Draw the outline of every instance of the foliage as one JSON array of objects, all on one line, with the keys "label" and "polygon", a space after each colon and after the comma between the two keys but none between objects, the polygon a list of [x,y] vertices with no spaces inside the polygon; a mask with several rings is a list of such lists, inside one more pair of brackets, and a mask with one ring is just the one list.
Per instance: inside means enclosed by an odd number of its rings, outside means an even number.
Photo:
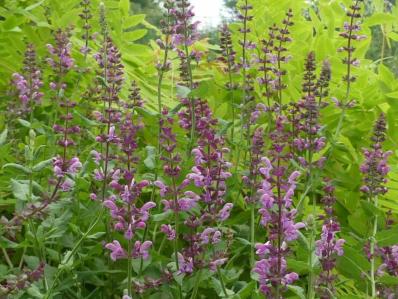
[{"label": "foliage", "polygon": [[[90,13],[79,17],[85,8],[78,0],[5,0],[0,3],[0,151],[0,297],[15,298],[149,298],[243,298],[319,298],[393,298],[398,295],[397,264],[398,176],[397,160],[398,120],[398,84],[395,67],[398,18],[398,9],[394,2],[386,6],[383,0],[359,1],[361,30],[357,32],[346,24],[352,0],[291,1],[287,0],[238,0],[236,13],[248,12],[223,29],[219,45],[211,43],[206,35],[198,35],[183,0],[178,0],[177,16],[172,2],[160,9],[146,1],[110,0],[83,0]],[[332,263],[333,283],[323,281],[327,262]],[[290,226],[290,234],[281,232],[278,226],[282,216]],[[369,181],[381,188],[376,192],[362,192]],[[356,48],[348,58],[345,46],[350,38]],[[335,241],[325,240],[320,231],[329,230]],[[318,253],[326,243],[336,247],[324,254]],[[277,265],[265,274],[261,271],[268,263]],[[280,270],[281,260],[286,260],[287,269]],[[169,21],[158,22],[160,14]]]}]

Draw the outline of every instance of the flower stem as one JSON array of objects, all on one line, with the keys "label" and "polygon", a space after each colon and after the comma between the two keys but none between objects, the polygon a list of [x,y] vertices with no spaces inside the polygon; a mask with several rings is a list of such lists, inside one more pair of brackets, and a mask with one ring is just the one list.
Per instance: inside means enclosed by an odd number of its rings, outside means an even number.
[{"label": "flower stem", "polygon": [[254,254],[255,240],[255,202],[251,203],[251,209],[250,234],[251,250],[250,263],[252,269],[254,264],[255,258]]},{"label": "flower stem", "polygon": [[[131,255],[132,247],[132,242],[130,237],[128,241],[127,256],[127,286],[128,294],[131,298],[132,293],[132,289],[131,291],[132,285],[132,272],[131,274],[132,266],[132,259]],[[131,206],[129,203],[128,210],[128,215],[131,215]]]},{"label": "flower stem", "polygon": [[[378,216],[376,213],[374,217],[373,230],[372,235],[370,241],[370,249],[371,261],[370,259],[371,267],[370,273],[371,285],[371,294],[372,298],[376,298],[376,286],[375,271],[376,273],[375,264],[375,255],[376,237],[378,225]],[[374,206],[377,210],[378,204],[378,199],[376,195],[374,198]]]},{"label": "flower stem", "polygon": [[13,269],[14,268],[13,263],[12,263],[10,258],[6,250],[4,249],[6,248],[1,247],[3,248],[1,248],[5,259],[10,269]]}]

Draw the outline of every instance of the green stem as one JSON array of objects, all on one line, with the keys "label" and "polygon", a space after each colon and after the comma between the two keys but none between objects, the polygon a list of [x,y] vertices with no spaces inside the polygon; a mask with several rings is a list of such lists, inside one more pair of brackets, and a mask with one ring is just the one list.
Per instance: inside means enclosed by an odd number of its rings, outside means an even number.
[{"label": "green stem", "polygon": [[250,264],[252,269],[255,259],[254,253],[255,241],[255,204],[253,203],[251,203],[251,213],[250,232],[251,250]]},{"label": "green stem", "polygon": [[159,253],[157,254],[160,254],[164,246],[166,239],[166,235],[165,235],[162,240],[157,252]]},{"label": "green stem", "polygon": [[[131,298],[132,292],[132,260],[131,256],[132,246],[131,238],[130,237],[128,241],[127,256],[127,286],[128,294]],[[129,204],[128,211],[129,209],[128,214],[129,216],[131,213],[131,207]]]},{"label": "green stem", "polygon": [[1,247],[3,248],[1,248],[5,259],[7,263],[11,270],[12,269],[14,268],[13,263],[12,263],[10,258],[6,250],[4,249],[6,248]]},{"label": "green stem", "polygon": [[370,247],[371,261],[370,259],[371,267],[370,273],[371,287],[371,292],[372,298],[376,298],[376,281],[375,274],[376,270],[375,265],[375,255],[376,237],[378,225],[378,214],[377,216],[378,199],[376,195],[374,198],[374,205],[376,209],[376,213],[374,217],[373,230],[372,235],[370,241]]}]

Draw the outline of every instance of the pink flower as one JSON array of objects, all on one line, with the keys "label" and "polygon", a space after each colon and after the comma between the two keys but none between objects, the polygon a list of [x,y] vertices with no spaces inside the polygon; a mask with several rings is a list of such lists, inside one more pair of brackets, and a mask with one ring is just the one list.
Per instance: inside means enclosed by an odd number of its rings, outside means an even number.
[{"label": "pink flower", "polygon": [[123,259],[127,257],[126,253],[117,240],[115,240],[111,243],[109,243],[105,245],[105,248],[111,251],[111,252],[110,256],[113,261],[115,261],[119,259]]}]

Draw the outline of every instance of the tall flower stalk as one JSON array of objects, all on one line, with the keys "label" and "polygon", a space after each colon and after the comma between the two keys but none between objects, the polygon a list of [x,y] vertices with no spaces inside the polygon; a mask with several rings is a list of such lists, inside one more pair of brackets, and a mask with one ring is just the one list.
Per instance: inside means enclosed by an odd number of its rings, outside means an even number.
[{"label": "tall flower stalk", "polygon": [[82,47],[81,47],[80,51],[84,56],[86,58],[88,54],[91,50],[89,47],[89,42],[91,38],[90,31],[92,27],[90,24],[90,20],[93,16],[91,12],[90,6],[91,2],[90,0],[82,0],[80,4],[82,11],[79,15],[83,22],[83,28],[84,32],[82,36],[82,38],[84,42],[84,46]]},{"label": "tall flower stalk", "polygon": [[[194,61],[199,62],[201,58],[202,54],[200,51],[189,49],[199,38],[199,34],[197,27],[199,23],[192,20],[194,16],[193,7],[188,0],[176,0],[175,3],[176,8],[171,10],[175,22],[173,28],[172,43],[176,50],[180,61],[180,65],[179,69],[180,73],[180,85],[188,87],[191,91],[198,85],[193,80],[193,71],[192,62]],[[188,95],[188,102],[186,97],[182,97],[182,103],[186,105],[191,117],[190,140],[188,150],[192,149],[195,141],[196,123],[196,115],[194,111],[196,105],[194,97]]]},{"label": "tall flower stalk", "polygon": [[[123,66],[121,63],[121,54],[110,38],[108,38],[99,53],[95,54],[95,58],[102,70],[102,75],[105,85],[103,88],[102,98],[103,102],[103,112],[96,111],[94,114],[96,118],[99,122],[104,123],[105,131],[96,137],[96,141],[102,145],[101,152],[103,148],[105,151],[100,153],[96,151],[92,152],[94,159],[99,166],[95,171],[95,176],[96,180],[102,182],[101,195],[101,200],[104,201],[106,197],[107,184],[109,183],[110,175],[109,163],[112,157],[111,152],[111,144],[117,145],[119,143],[119,139],[117,135],[116,126],[121,120],[121,114],[117,105],[119,101],[119,95],[123,82]],[[99,164],[102,160],[102,165]]]},{"label": "tall flower stalk", "polygon": [[[196,238],[191,239],[190,249],[187,256],[192,259],[193,265],[203,263],[204,260],[209,259],[208,265],[211,271],[217,272],[218,278],[220,282],[223,295],[228,298],[228,293],[221,270],[221,266],[228,260],[227,253],[217,249],[217,244],[221,242],[223,234],[220,228],[220,224],[229,218],[233,205],[234,204],[225,202],[226,186],[226,180],[232,175],[229,171],[231,164],[225,160],[225,156],[230,150],[224,147],[224,139],[216,133],[214,126],[218,123],[213,117],[206,101],[201,100],[199,103],[201,114],[197,124],[198,130],[198,145],[192,152],[194,157],[195,165],[187,176],[200,191],[196,193],[201,204],[200,214],[186,222],[188,226],[197,231]],[[211,251],[206,255],[206,247]]]},{"label": "tall flower stalk", "polygon": [[[67,85],[65,81],[66,76],[74,65],[74,60],[71,56],[71,51],[72,45],[70,41],[71,30],[70,28],[66,30],[59,29],[54,33],[55,45],[47,44],[47,48],[50,54],[50,58],[47,58],[47,62],[54,71],[54,80],[50,83],[50,87],[54,92],[55,94],[53,98],[56,103],[63,99]],[[54,124],[57,117],[57,109],[54,109]]]},{"label": "tall flower stalk", "polygon": [[289,147],[290,134],[287,130],[286,125],[287,120],[280,109],[276,106],[275,130],[268,133],[272,143],[269,153],[270,159],[263,156],[257,164],[257,170],[261,175],[261,185],[257,186],[257,194],[261,207],[259,211],[261,218],[260,223],[264,226],[268,233],[268,241],[263,244],[260,243],[256,244],[256,254],[262,258],[261,260],[256,262],[253,271],[259,275],[260,290],[269,298],[281,298],[281,296],[286,290],[286,286],[293,283],[298,277],[297,273],[287,271],[286,256],[289,252],[287,243],[298,238],[298,230],[304,227],[304,223],[294,223],[297,211],[292,208],[292,200],[296,186],[296,181],[300,174],[299,172],[295,171],[289,174],[288,163],[292,156]]},{"label": "tall flower stalk", "polygon": [[234,138],[236,114],[235,104],[234,97],[234,91],[238,88],[238,84],[234,83],[233,74],[239,70],[239,67],[235,60],[236,60],[236,53],[233,47],[232,40],[232,35],[227,24],[223,24],[220,29],[220,42],[221,54],[219,60],[227,66],[223,69],[228,75],[228,81],[225,85],[226,90],[229,91],[231,98],[232,122],[230,139],[230,143],[234,145]]},{"label": "tall flower stalk", "polygon": [[251,161],[248,175],[243,177],[244,188],[246,186],[247,192],[245,195],[245,200],[248,205],[250,205],[250,241],[251,245],[250,260],[251,267],[253,267],[255,260],[255,227],[256,219],[255,210],[258,203],[258,199],[257,192],[261,185],[261,181],[259,181],[261,174],[259,170],[261,165],[261,160],[264,154],[264,130],[261,128],[257,128],[254,132],[252,140],[251,151]]},{"label": "tall flower stalk", "polygon": [[316,248],[315,253],[318,257],[320,261],[322,271],[321,271],[316,282],[316,292],[321,299],[325,299],[334,298],[335,294],[335,283],[337,276],[333,272],[336,265],[336,257],[344,255],[343,246],[346,240],[337,238],[337,234],[340,230],[340,225],[336,218],[333,215],[334,211],[333,207],[336,201],[334,194],[334,187],[327,180],[325,187],[323,189],[325,193],[322,200],[324,207],[325,214],[320,217],[323,221],[321,236],[321,239],[316,241],[315,246]]},{"label": "tall flower stalk", "polygon": [[[158,72],[157,98],[158,102],[158,109],[159,117],[161,116],[163,104],[162,103],[162,85],[165,74],[170,70],[171,66],[171,62],[169,58],[169,53],[173,48],[172,39],[173,29],[173,25],[174,17],[172,13],[175,8],[175,0],[167,0],[164,4],[165,14],[164,12],[164,17],[161,21],[162,30],[163,36],[163,40],[159,39],[157,41],[158,45],[163,51],[163,55],[162,60],[158,61],[156,65]],[[160,155],[160,151],[161,147],[160,140],[161,129],[159,124],[158,139],[158,156]]]},{"label": "tall flower stalk", "polygon": [[[269,111],[271,111],[271,99],[274,92],[273,88],[272,74],[275,68],[274,68],[273,64],[275,61],[275,57],[273,53],[274,50],[275,36],[277,29],[276,25],[274,25],[269,28],[268,39],[261,40],[262,47],[261,48],[258,60],[259,65],[258,70],[262,76],[258,77],[257,79],[260,86],[264,86],[264,90],[262,95],[266,98]],[[271,115],[269,118],[271,121]]]},{"label": "tall flower stalk", "polygon": [[[383,185],[388,181],[386,177],[390,169],[387,163],[387,159],[392,153],[391,151],[383,152],[382,145],[386,138],[386,122],[385,115],[381,114],[375,124],[372,139],[372,145],[370,149],[364,149],[365,160],[359,169],[363,174],[363,184],[361,188],[369,203],[373,204],[376,210],[378,209],[378,196],[386,193],[388,188]],[[376,235],[379,227],[377,211],[372,218],[373,222],[372,231],[369,240],[369,253],[368,257],[371,265],[370,274],[371,294],[372,298],[376,298],[377,294],[376,283],[376,250],[377,244]]]},{"label": "tall flower stalk", "polygon": [[132,259],[137,258],[147,259],[149,256],[149,250],[152,245],[152,241],[144,241],[138,240],[133,243],[134,236],[137,239],[137,232],[146,228],[150,213],[150,209],[154,208],[156,204],[150,201],[144,204],[139,209],[138,204],[143,188],[150,184],[147,180],[138,181],[136,177],[134,165],[138,162],[135,152],[138,147],[137,142],[137,133],[143,126],[138,119],[134,118],[134,108],[138,107],[142,104],[139,102],[131,103],[126,109],[130,108],[132,112],[127,112],[121,126],[119,143],[117,143],[122,154],[119,157],[121,166],[116,169],[112,175],[112,180],[109,185],[114,191],[115,196],[108,197],[103,203],[109,210],[114,224],[112,229],[122,232],[125,240],[127,240],[127,249],[123,248],[119,241],[115,240],[104,247],[111,251],[111,259],[115,261],[119,259],[127,258],[127,286],[128,296],[132,296]]},{"label": "tall flower stalk", "polygon": [[[248,75],[248,70],[250,67],[250,61],[248,57],[248,51],[255,48],[256,46],[251,40],[250,42],[248,34],[252,31],[249,27],[249,22],[252,21],[254,16],[249,14],[253,7],[247,0],[245,0],[243,4],[240,8],[240,13],[238,14],[238,18],[241,22],[241,26],[239,30],[242,34],[242,39],[238,42],[241,46],[241,63],[242,83],[243,97],[240,104],[241,109],[240,116],[240,121],[241,125],[239,143],[236,161],[236,170],[239,166],[241,157],[241,148],[244,142],[244,134],[246,133],[247,140],[246,141],[247,150],[250,146],[250,124],[249,120],[251,113],[250,103],[254,100],[252,92],[253,92],[252,78]],[[246,162],[246,152],[244,150],[245,156],[243,164]]]},{"label": "tall flower stalk", "polygon": [[[316,69],[315,54],[311,51],[306,58],[305,66],[304,81],[302,85],[303,97],[297,104],[298,113],[297,118],[294,124],[294,131],[295,135],[293,141],[293,145],[298,157],[299,164],[307,170],[307,181],[308,191],[312,200],[313,218],[316,219],[316,193],[315,178],[317,170],[322,168],[325,160],[322,156],[316,160],[316,154],[320,152],[326,145],[326,138],[320,134],[321,126],[319,122],[319,104],[316,97],[318,86],[315,73]],[[314,221],[311,228],[310,247],[310,252],[308,260],[309,269],[310,269],[308,281],[308,298],[314,298],[314,292],[315,276],[312,268],[313,262],[313,253],[315,250],[315,239],[317,232],[316,222]]]},{"label": "tall flower stalk", "polygon": [[[183,180],[180,184],[178,181],[182,169],[180,165],[182,161],[181,156],[176,150],[177,146],[177,140],[172,128],[174,121],[169,115],[168,109],[163,108],[162,113],[162,118],[160,122],[161,133],[160,138],[160,142],[163,154],[160,159],[164,162],[163,171],[166,177],[170,177],[170,183],[166,183],[161,181],[156,181],[155,184],[160,190],[160,195],[163,199],[162,201],[165,211],[172,210],[174,215],[174,227],[165,224],[161,226],[161,231],[166,234],[168,240],[173,241],[173,248],[176,267],[177,271],[181,271],[182,264],[179,255],[179,239],[180,213],[188,211],[196,205],[196,198],[189,192],[184,192],[185,187],[189,184],[189,180]],[[182,298],[182,293],[181,288],[178,284],[179,297]]]},{"label": "tall flower stalk", "polygon": [[296,186],[296,181],[300,174],[296,170],[289,175],[285,166],[280,163],[285,159],[281,156],[284,148],[283,143],[284,138],[280,139],[277,137],[283,137],[283,119],[277,119],[277,123],[279,128],[275,141],[279,140],[283,142],[278,144],[274,143],[274,149],[269,153],[273,156],[272,160],[262,156],[262,164],[259,170],[262,175],[262,180],[261,187],[258,191],[260,198],[261,208],[259,212],[261,216],[261,224],[265,227],[268,232],[268,241],[262,244],[260,243],[256,244],[256,254],[262,258],[261,260],[256,262],[253,272],[257,273],[259,277],[260,291],[268,298],[281,298],[282,294],[286,291],[286,287],[298,279],[298,273],[288,271],[286,257],[289,251],[288,247],[288,243],[298,238],[298,230],[304,227],[304,224],[300,222],[296,223],[294,221],[297,211],[292,207],[292,199]]},{"label": "tall flower stalk", "polygon": [[51,57],[47,58],[47,62],[54,70],[54,81],[50,82],[50,87],[55,93],[54,99],[64,113],[59,116],[61,123],[57,124],[57,121],[54,119],[53,131],[61,136],[57,143],[61,148],[61,154],[56,156],[53,160],[53,164],[55,179],[55,187],[51,198],[55,197],[59,189],[65,192],[71,190],[73,186],[73,182],[70,178],[79,171],[82,166],[77,156],[69,159],[67,153],[67,149],[76,144],[74,140],[69,137],[80,132],[80,127],[72,124],[73,116],[72,112],[77,103],[67,98],[65,94],[68,86],[65,81],[65,77],[74,65],[74,60],[71,56],[71,51],[72,45],[70,41],[70,30],[64,31],[60,29],[55,32],[55,45],[48,44],[47,47]]},{"label": "tall flower stalk", "polygon": [[280,108],[283,105],[282,92],[287,86],[283,81],[283,78],[286,74],[286,70],[281,66],[290,60],[290,57],[286,54],[288,50],[286,47],[287,43],[291,42],[291,40],[289,28],[294,25],[292,20],[293,16],[293,12],[290,8],[286,13],[286,15],[282,22],[282,26],[279,28],[275,28],[275,37],[274,50],[273,48],[274,55],[273,59],[276,65],[274,72],[275,78],[273,82],[273,87],[277,94],[277,103]]},{"label": "tall flower stalk", "polygon": [[18,98],[20,99],[23,113],[30,113],[30,121],[32,121],[33,116],[33,112],[35,105],[40,103],[42,98],[44,94],[40,90],[43,85],[42,76],[41,71],[38,66],[36,52],[33,44],[28,44],[25,52],[24,57],[22,72],[13,74],[13,83],[16,88],[18,92]]},{"label": "tall flower stalk", "polygon": [[366,39],[366,36],[358,33],[361,29],[360,20],[362,16],[360,12],[361,8],[361,4],[364,0],[354,0],[352,4],[349,8],[346,13],[349,18],[349,21],[344,23],[344,27],[342,33],[341,31],[340,36],[347,40],[347,44],[343,47],[337,50],[341,52],[346,52],[346,57],[343,58],[342,61],[346,66],[346,73],[342,79],[346,86],[344,99],[340,100],[336,100],[336,105],[342,109],[336,130],[334,136],[334,140],[337,139],[341,131],[347,109],[351,107],[355,104],[355,100],[350,99],[351,87],[352,83],[355,83],[356,77],[352,72],[354,67],[359,66],[360,61],[353,56],[355,49],[354,42]]}]

